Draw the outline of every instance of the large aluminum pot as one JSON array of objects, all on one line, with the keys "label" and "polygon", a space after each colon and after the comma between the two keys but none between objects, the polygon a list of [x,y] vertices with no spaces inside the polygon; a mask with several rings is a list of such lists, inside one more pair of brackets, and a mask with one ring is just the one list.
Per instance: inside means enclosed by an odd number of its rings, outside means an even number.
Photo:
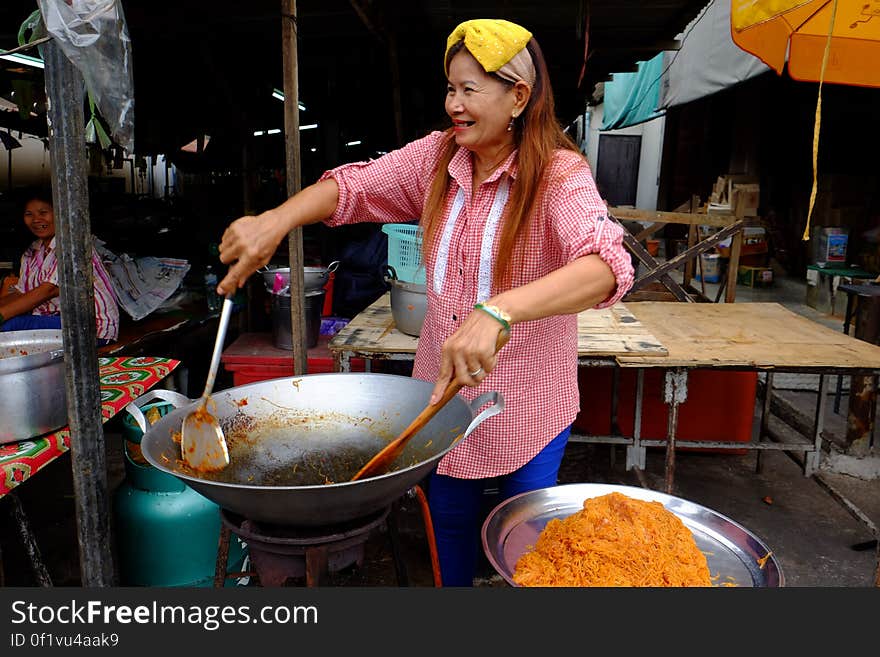
[{"label": "large aluminum pot", "polygon": [[[175,395],[176,409],[145,430],[141,445],[144,456],[154,467],[174,475],[217,505],[256,521],[295,526],[325,526],[361,518],[386,507],[429,474],[438,461],[461,439],[465,439],[481,422],[504,409],[500,393],[489,392],[470,402],[457,395],[414,437],[386,475],[350,482],[351,477],[386,444],[396,437],[427,405],[434,383],[403,376],[368,373],[333,373],[279,378],[229,389],[213,395],[214,413],[224,430],[230,454],[230,465],[219,473],[202,473],[190,470],[180,458],[179,433],[184,415],[195,409],[197,403]],[[126,407],[130,414],[143,421],[138,407],[151,399],[149,392]]]},{"label": "large aluminum pot", "polygon": [[391,286],[390,299],[392,314],[396,327],[400,331],[409,335],[418,337],[421,332],[425,317],[427,306],[427,290],[426,285],[407,282],[398,279],[394,267],[389,265],[385,267],[387,274],[383,280]]},{"label": "large aluminum pot", "polygon": [[44,329],[25,331],[12,331],[0,333],[0,444],[33,438],[64,427],[68,423],[62,336],[61,330]]},{"label": "large aluminum pot", "polygon": [[[268,267],[259,271],[263,277],[265,287],[270,293],[283,294],[289,294],[290,276],[290,267]],[[334,261],[326,267],[304,267],[304,293],[321,290],[328,281],[330,273],[334,272],[339,267],[339,261]],[[276,275],[280,276],[281,287],[276,290]]]}]

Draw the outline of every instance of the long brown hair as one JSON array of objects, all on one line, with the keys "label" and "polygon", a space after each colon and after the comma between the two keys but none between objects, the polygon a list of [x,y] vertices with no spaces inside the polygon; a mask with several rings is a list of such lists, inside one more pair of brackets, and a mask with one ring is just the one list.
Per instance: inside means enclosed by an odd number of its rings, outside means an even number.
[{"label": "long brown hair", "polygon": [[[567,149],[580,153],[579,149],[563,131],[556,117],[553,96],[545,60],[537,41],[533,38],[526,44],[536,69],[536,80],[526,107],[514,124],[514,142],[517,152],[515,159],[517,172],[504,213],[499,239],[498,260],[493,270],[493,286],[497,291],[512,286],[514,263],[522,259],[532,213],[549,181],[544,180],[545,173],[556,149]],[[453,130],[449,128],[446,132],[440,158],[437,163],[421,222],[423,233],[423,250],[427,251],[439,232],[444,204],[451,181],[447,166],[456,152]],[[446,61],[447,69],[452,58],[465,46],[461,40],[449,50]],[[497,80],[511,84],[493,73]]]}]

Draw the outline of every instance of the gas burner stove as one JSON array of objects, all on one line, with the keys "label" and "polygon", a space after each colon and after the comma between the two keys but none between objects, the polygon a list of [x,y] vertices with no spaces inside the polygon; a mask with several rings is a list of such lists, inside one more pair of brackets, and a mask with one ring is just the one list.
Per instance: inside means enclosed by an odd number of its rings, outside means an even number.
[{"label": "gas burner stove", "polygon": [[[267,587],[283,586],[291,579],[305,579],[307,586],[317,586],[327,579],[328,573],[335,573],[353,564],[363,566],[365,544],[374,529],[384,523],[390,512],[389,507],[367,517],[336,525],[321,527],[297,527],[260,523],[221,509],[222,524],[247,543],[251,561],[262,586]],[[393,540],[394,531],[390,531]]]}]

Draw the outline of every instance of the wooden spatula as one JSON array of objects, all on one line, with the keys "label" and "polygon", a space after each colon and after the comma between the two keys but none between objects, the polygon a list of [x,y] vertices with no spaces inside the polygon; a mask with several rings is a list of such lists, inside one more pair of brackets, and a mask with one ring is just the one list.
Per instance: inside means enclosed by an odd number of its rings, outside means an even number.
[{"label": "wooden spatula", "polygon": [[[463,385],[453,379],[447,386],[440,400],[434,405],[429,405],[405,428],[401,434],[382,449],[353,476],[351,481],[377,476],[386,472],[390,466],[402,452],[408,441],[430,421],[459,391]],[[499,334],[496,344],[495,353],[499,352],[509,338],[509,330],[502,330]]]}]

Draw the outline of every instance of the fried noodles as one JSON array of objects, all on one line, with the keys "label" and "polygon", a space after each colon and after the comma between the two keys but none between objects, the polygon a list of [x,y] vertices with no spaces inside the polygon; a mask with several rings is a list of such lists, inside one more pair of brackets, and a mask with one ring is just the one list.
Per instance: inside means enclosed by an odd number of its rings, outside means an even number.
[{"label": "fried noodles", "polygon": [[692,534],[679,518],[658,502],[640,501],[615,492],[606,495],[585,500],[583,509],[563,519],[552,519],[540,534],[533,550],[526,553],[518,560],[513,577],[519,586],[603,587],[653,587],[712,586],[705,555],[697,547]]}]

